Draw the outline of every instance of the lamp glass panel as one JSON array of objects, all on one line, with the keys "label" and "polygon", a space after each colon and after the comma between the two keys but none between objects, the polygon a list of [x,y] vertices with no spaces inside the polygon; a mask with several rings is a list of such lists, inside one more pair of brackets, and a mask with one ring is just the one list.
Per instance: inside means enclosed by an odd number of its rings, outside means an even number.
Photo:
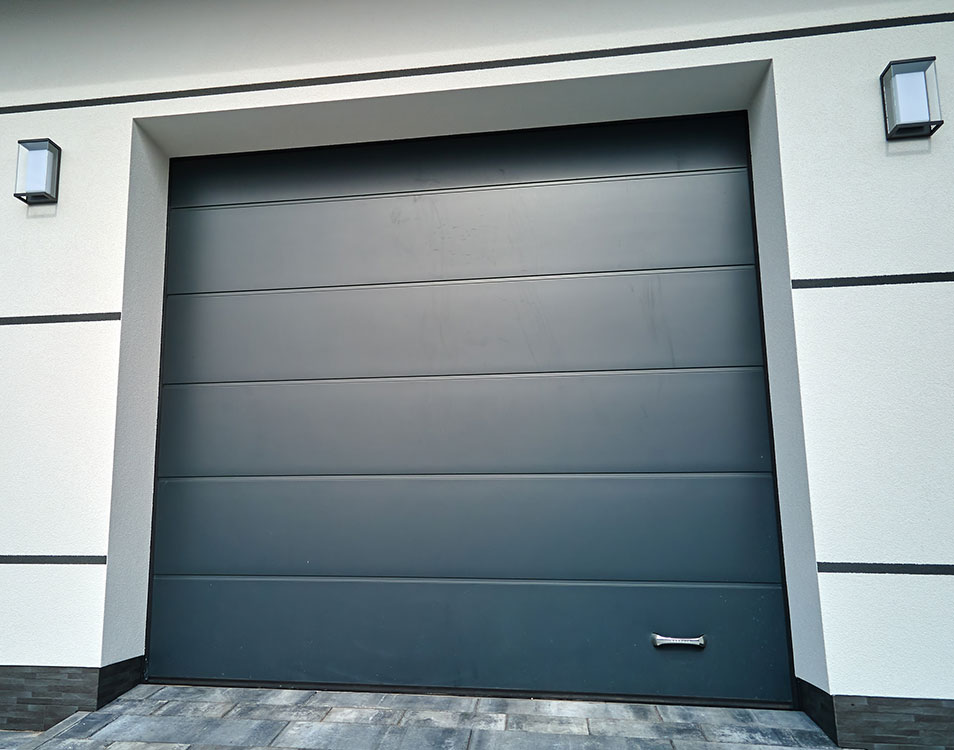
[{"label": "lamp glass panel", "polygon": [[902,124],[926,122],[930,120],[930,112],[928,100],[926,79],[923,71],[901,72],[894,76],[894,86],[897,122]]},{"label": "lamp glass panel", "polygon": [[54,190],[57,155],[52,146],[45,141],[20,143],[19,146],[16,193],[30,193],[51,194]]}]

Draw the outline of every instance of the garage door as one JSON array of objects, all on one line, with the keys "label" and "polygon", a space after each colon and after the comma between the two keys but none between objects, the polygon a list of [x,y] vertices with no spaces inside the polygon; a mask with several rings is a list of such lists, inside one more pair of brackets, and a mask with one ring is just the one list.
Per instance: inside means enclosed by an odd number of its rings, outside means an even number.
[{"label": "garage door", "polygon": [[[605,694],[743,702],[790,702],[790,678],[743,116],[680,119],[181,160],[172,163],[148,671],[155,678]],[[704,641],[658,645],[655,635]]]}]

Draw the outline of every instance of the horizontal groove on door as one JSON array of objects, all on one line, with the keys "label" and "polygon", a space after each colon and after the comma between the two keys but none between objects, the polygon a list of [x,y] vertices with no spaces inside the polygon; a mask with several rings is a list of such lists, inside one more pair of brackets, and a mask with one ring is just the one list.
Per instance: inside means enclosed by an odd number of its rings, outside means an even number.
[{"label": "horizontal groove on door", "polygon": [[195,292],[180,292],[168,293],[166,297],[220,297],[293,293],[417,287],[424,287],[513,282],[600,277],[631,276],[709,271],[755,270],[754,263],[739,263],[729,265],[639,269],[599,270],[557,274],[545,274],[428,280],[415,280],[361,284],[351,284],[316,286],[299,286],[263,289],[241,289],[225,291]]},{"label": "horizontal groove on door", "polygon": [[361,377],[276,379],[275,380],[166,382],[162,387],[167,388],[194,386],[277,385],[286,384],[369,382],[381,381],[448,380],[469,380],[490,378],[495,379],[534,377],[570,377],[582,375],[607,376],[623,374],[630,375],[687,372],[752,371],[763,371],[763,367],[757,365],[749,366],[733,366],[716,367],[690,367],[676,368],[668,367],[610,370],[585,370],[546,372],[476,373],[443,375],[437,374]]},{"label": "horizontal groove on door", "polygon": [[334,474],[312,475],[305,474],[283,475],[251,475],[187,476],[164,476],[159,479],[163,482],[189,482],[209,480],[236,481],[243,481],[256,478],[279,481],[287,479],[293,480],[311,478],[320,480],[331,479],[365,479],[369,478],[380,479],[410,479],[414,478],[429,479],[464,479],[475,478],[490,479],[499,477],[504,478],[595,478],[606,477],[610,478],[623,477],[742,477],[757,476],[772,477],[772,472],[708,472],[608,472],[574,473],[561,472],[547,473],[492,473],[470,474],[463,473],[443,474]]},{"label": "horizontal groove on door", "polygon": [[257,575],[236,574],[232,575],[192,573],[188,574],[153,574],[154,579],[168,581],[196,581],[257,582],[261,581],[294,582],[375,584],[379,583],[408,584],[435,583],[453,585],[482,585],[586,586],[637,588],[707,588],[730,589],[761,589],[776,591],[780,589],[780,583],[753,581],[749,582],[644,580],[550,579],[515,578],[461,578],[433,576],[428,577],[376,576]]}]

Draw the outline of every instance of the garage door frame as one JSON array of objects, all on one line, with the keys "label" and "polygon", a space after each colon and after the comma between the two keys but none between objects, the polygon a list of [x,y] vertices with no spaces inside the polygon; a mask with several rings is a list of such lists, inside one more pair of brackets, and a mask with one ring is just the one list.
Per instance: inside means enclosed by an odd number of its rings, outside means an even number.
[{"label": "garage door frame", "polygon": [[[544,111],[545,125],[620,119],[618,109],[639,86],[655,89],[667,77],[688,96],[692,88],[709,89],[711,96],[700,101],[703,112],[727,108],[712,104],[715,98],[734,105],[743,96],[752,124],[752,160],[758,248],[771,248],[770,264],[758,253],[763,304],[764,347],[768,349],[768,386],[772,394],[773,439],[789,610],[798,609],[799,623],[791,623],[796,675],[825,685],[820,613],[814,569],[795,360],[794,336],[780,178],[771,68],[763,61],[746,61],[704,68],[645,72],[586,79],[589,106],[581,107],[581,78],[567,78],[553,84],[567,92],[562,115]],[[154,433],[156,406],[134,402],[155,391],[158,358],[157,305],[161,309],[161,289],[156,289],[156,270],[161,269],[164,255],[164,204],[168,157],[231,150],[228,143],[216,147],[207,142],[210,124],[239,123],[250,115],[271,118],[288,139],[278,146],[300,145],[301,117],[288,118],[294,108],[272,106],[234,112],[221,110],[173,116],[141,117],[134,121],[127,252],[126,289],[120,359],[120,388],[117,421],[116,479],[113,494],[113,513],[121,517],[151,515],[151,503],[143,502],[144,466],[148,464],[150,481],[155,455]],[[143,567],[141,536],[110,542],[110,561],[129,560],[128,573],[112,566],[107,584],[107,629],[122,631],[133,643],[144,630],[144,611],[121,617],[111,612],[124,594],[141,597],[148,573]],[[510,129],[514,124],[498,120],[495,127],[486,127],[486,117],[475,117],[474,108],[486,112],[486,96],[499,97],[504,105],[496,115],[506,121],[506,98],[526,83],[467,91],[452,90],[414,96],[406,94],[389,97],[399,110],[408,105],[417,111],[421,96],[471,101],[458,115],[470,123],[464,130]],[[630,115],[671,114],[672,103],[642,98],[640,106],[630,105]],[[431,123],[419,119],[413,126],[418,135],[433,135]],[[592,83],[602,83],[603,106],[593,106]],[[368,103],[339,99],[342,109],[365,110]],[[764,303],[768,286],[772,310],[766,311]],[[315,105],[327,114],[333,103]],[[461,127],[441,123],[439,127],[453,131]]]}]

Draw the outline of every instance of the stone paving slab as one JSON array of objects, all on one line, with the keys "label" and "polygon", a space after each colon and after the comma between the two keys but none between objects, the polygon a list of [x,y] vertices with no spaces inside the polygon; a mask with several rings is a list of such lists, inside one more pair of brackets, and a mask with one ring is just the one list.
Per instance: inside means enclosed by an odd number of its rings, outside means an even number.
[{"label": "stone paving slab", "polygon": [[[220,718],[233,709],[234,703],[219,703],[192,701],[173,700],[162,703],[149,715],[156,716],[171,716],[194,717]],[[280,705],[274,708],[281,708]]]},{"label": "stone paving slab", "polygon": [[[477,711],[478,698],[474,697],[468,697],[441,695],[395,694],[385,694],[379,704],[383,707],[400,708],[416,710],[427,710],[461,712],[473,712]],[[315,700],[320,701],[321,692]]]},{"label": "stone paving slab", "polygon": [[272,742],[274,747],[291,747],[303,750],[408,750],[467,750],[471,734],[469,730],[462,730],[422,727],[407,727],[294,722]]},{"label": "stone paving slab", "polygon": [[384,709],[365,707],[352,708],[344,707],[335,707],[330,709],[325,718],[325,722],[336,723],[354,723],[380,725],[396,725],[401,719],[404,712],[399,709]]},{"label": "stone paving slab", "polygon": [[700,727],[706,740],[716,743],[732,743],[736,744],[799,747],[836,747],[821,731],[793,730],[755,725],[711,725],[701,724]]},{"label": "stone paving slab", "polygon": [[614,737],[599,737],[564,734],[550,734],[510,731],[500,732],[484,730],[475,730],[472,734],[471,742],[468,750],[672,750],[672,746],[668,741]]},{"label": "stone paving slab", "polygon": [[332,708],[328,706],[316,706],[299,704],[287,705],[265,705],[254,703],[240,703],[234,705],[224,716],[229,719],[237,718],[246,719],[270,719],[286,721],[300,721],[319,722],[325,718]]},{"label": "stone paving slab", "polygon": [[506,730],[551,734],[575,734],[584,735],[589,734],[588,719],[579,717],[509,714],[506,718]]},{"label": "stone paving slab", "polygon": [[[347,691],[140,685],[99,711],[87,715],[77,714],[54,731],[21,748],[11,744],[10,750],[292,750],[538,750],[785,750],[835,747],[822,732],[801,712],[690,706],[671,706],[634,703],[383,693]],[[0,750],[6,750],[0,732]]]},{"label": "stone paving slab", "polygon": [[591,719],[589,721],[590,733],[594,735],[654,739],[693,739],[702,740],[706,739],[698,725],[688,723],[666,722],[643,722],[609,719]]},{"label": "stone paving slab", "polygon": [[577,701],[496,698],[479,698],[477,710],[498,713],[610,719],[641,721],[662,721],[654,706],[646,704],[605,703]]},{"label": "stone paving slab", "polygon": [[264,704],[286,705],[304,702],[314,695],[314,691],[285,689],[221,687],[165,686],[148,697],[152,699],[163,700],[196,701],[218,703],[254,702]]},{"label": "stone paving slab", "polygon": [[135,741],[195,744],[213,744],[243,747],[257,745],[267,746],[286,726],[285,722],[269,720],[219,719],[187,717],[163,717],[122,715],[111,717],[112,721],[95,733],[95,739],[102,742]]},{"label": "stone paving slab", "polygon": [[23,731],[0,730],[0,749],[5,750],[16,750],[22,746],[33,741],[39,733]]},{"label": "stone paving slab", "polygon": [[507,715],[500,713],[427,711],[407,710],[399,723],[403,726],[426,726],[461,729],[482,729],[505,730]]}]

